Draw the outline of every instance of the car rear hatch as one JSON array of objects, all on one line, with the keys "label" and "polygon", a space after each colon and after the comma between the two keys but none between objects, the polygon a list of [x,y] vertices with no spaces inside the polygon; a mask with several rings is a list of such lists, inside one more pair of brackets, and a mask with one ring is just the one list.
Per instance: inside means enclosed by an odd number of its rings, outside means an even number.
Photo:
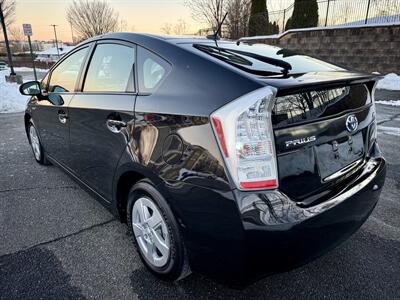
[{"label": "car rear hatch", "polygon": [[323,201],[340,188],[364,163],[369,150],[372,133],[375,129],[375,111],[371,95],[375,80],[373,76],[357,75],[348,72],[333,72],[322,74],[305,74],[296,78],[292,78],[290,83],[284,84],[280,80],[280,86],[272,111],[272,121],[274,132],[279,175],[279,188],[295,201],[304,206],[309,206]]},{"label": "car rear hatch", "polygon": [[[279,188],[301,206],[311,206],[330,198],[356,176],[356,172],[364,164],[376,132],[375,119],[375,111],[371,95],[377,76],[349,71],[341,67],[304,55],[292,51],[263,44],[248,45],[241,43],[222,42],[215,45],[204,42],[191,45],[203,55],[207,55],[228,65],[247,77],[256,80],[267,87],[276,87],[277,93],[271,114],[277,160]],[[213,129],[223,137],[223,132],[231,132],[233,124],[222,123]],[[248,174],[248,180],[253,174],[264,174],[266,178],[275,172],[259,171],[264,168],[261,162],[259,168],[252,166],[251,170],[258,170]],[[243,143],[236,145],[240,158],[248,159],[247,148],[252,150],[251,145],[244,150]],[[228,123],[233,123],[236,119],[227,122],[223,113],[221,119]],[[236,164],[232,163],[231,173],[235,172]],[[227,154],[226,157],[234,157],[237,153]],[[253,137],[246,132],[245,137]]]}]

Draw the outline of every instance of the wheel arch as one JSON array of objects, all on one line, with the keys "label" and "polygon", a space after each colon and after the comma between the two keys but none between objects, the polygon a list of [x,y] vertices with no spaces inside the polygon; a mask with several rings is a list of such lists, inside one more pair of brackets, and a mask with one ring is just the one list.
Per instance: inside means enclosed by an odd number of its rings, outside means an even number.
[{"label": "wheel arch", "polygon": [[28,125],[29,121],[33,118],[32,117],[29,113],[25,113],[24,118],[24,122],[26,134],[28,135]]},{"label": "wheel arch", "polygon": [[[126,207],[128,199],[129,192],[132,186],[141,180],[146,179],[152,184],[156,187],[159,187],[163,181],[158,176],[139,164],[132,163],[128,163],[119,167],[114,177],[113,191],[114,199],[113,203],[112,208],[113,213],[119,218],[121,222],[126,222]],[[167,198],[163,189],[158,189],[165,199],[169,199]]]}]

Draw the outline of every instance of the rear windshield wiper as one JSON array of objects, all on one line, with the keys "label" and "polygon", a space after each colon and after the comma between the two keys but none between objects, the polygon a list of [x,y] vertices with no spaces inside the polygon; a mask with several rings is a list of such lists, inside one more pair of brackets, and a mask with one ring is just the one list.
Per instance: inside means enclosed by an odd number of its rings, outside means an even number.
[{"label": "rear windshield wiper", "polygon": [[194,45],[194,47],[213,56],[214,56],[223,60],[228,60],[233,63],[250,66],[252,65],[252,62],[246,59],[241,56],[231,53],[229,53],[225,51],[220,51],[220,48],[210,46],[200,45]]},{"label": "rear windshield wiper", "polygon": [[[262,76],[281,75],[287,75],[292,66],[288,63],[282,60],[272,58],[263,56],[245,51],[235,50],[205,45],[197,44],[192,45],[198,49],[220,59],[237,67],[247,72]],[[251,66],[252,62],[242,57],[245,56],[279,67],[283,68],[281,73],[267,71],[261,70],[255,70],[244,66]]]},{"label": "rear windshield wiper", "polygon": [[257,70],[246,67],[254,65],[252,62],[237,54],[233,53],[228,50],[217,47],[210,46],[198,44],[195,44],[194,47],[204,52],[229,64],[246,72],[261,76],[265,76],[282,75],[282,73],[273,72],[262,70]]}]

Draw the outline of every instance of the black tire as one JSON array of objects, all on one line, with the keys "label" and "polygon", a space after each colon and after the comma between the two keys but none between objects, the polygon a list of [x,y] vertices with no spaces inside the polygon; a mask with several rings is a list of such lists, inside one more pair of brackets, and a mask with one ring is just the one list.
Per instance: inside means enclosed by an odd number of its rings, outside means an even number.
[{"label": "black tire", "polygon": [[[127,204],[127,221],[130,232],[133,238],[134,244],[142,261],[149,270],[157,277],[166,281],[173,281],[181,279],[190,274],[190,269],[187,260],[185,248],[182,236],[179,229],[178,224],[168,204],[162,195],[157,190],[150,181],[145,179],[138,182],[131,188]],[[143,197],[145,197],[151,200],[156,206],[160,212],[168,230],[170,246],[169,258],[165,265],[161,267],[157,267],[149,263],[142,252],[134,233],[132,222],[132,209],[136,201]]]},{"label": "black tire", "polygon": [[[34,158],[36,161],[37,162],[42,165],[49,165],[51,164],[48,160],[44,149],[41,143],[39,135],[36,127],[32,119],[30,120],[29,121],[27,127],[27,132],[28,138]],[[31,135],[30,133],[31,129],[32,127],[35,131],[38,139],[40,153],[39,156],[36,154],[35,153],[34,147],[32,146]]]}]

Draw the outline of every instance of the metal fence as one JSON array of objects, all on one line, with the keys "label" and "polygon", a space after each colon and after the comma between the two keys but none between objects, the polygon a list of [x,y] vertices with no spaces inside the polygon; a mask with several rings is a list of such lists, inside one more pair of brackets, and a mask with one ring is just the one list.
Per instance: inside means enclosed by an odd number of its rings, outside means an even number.
[{"label": "metal fence", "polygon": [[[400,22],[400,0],[318,0],[318,7],[319,19],[318,26],[333,26],[340,25],[347,26],[369,24],[387,23]],[[284,31],[287,21],[292,15],[294,7],[294,3],[293,3],[285,9],[273,11],[269,11],[269,21],[278,24],[280,33]]]}]

